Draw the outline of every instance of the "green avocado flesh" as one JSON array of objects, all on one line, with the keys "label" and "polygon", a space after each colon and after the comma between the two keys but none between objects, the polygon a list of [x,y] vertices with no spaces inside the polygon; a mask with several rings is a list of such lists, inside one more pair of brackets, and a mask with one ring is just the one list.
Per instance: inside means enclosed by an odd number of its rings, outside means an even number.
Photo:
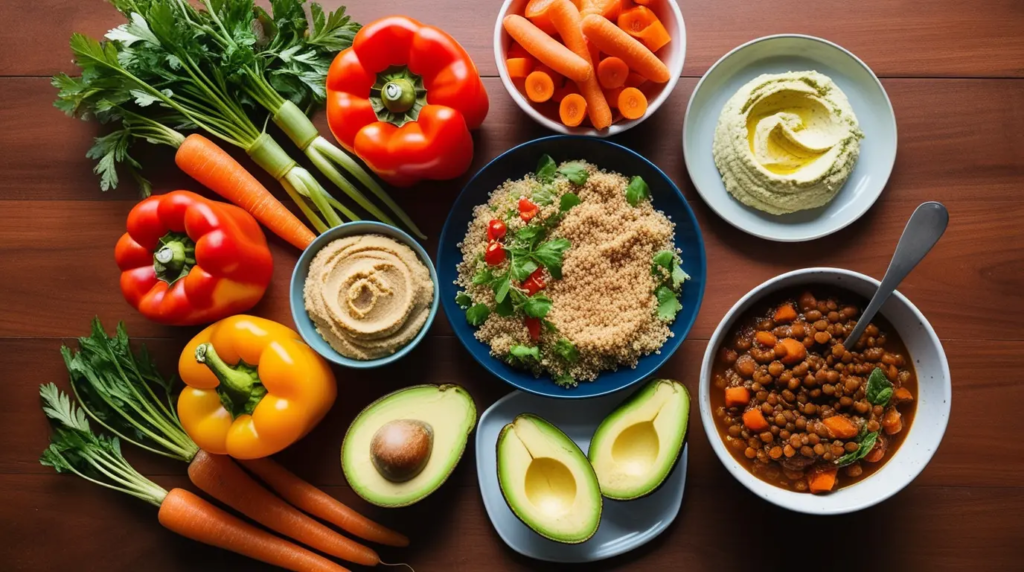
[{"label": "green avocado flesh", "polygon": [[665,480],[676,463],[685,440],[690,404],[689,394],[683,385],[673,380],[653,380],[608,415],[597,429],[590,444],[589,457],[599,481],[602,494],[610,499],[631,500],[651,493]]},{"label": "green avocado flesh", "polygon": [[529,414],[523,414],[504,427],[499,435],[497,445],[497,471],[500,487],[508,505],[515,515],[538,534],[555,541],[565,543],[581,543],[591,538],[598,529],[602,507],[602,498],[597,478],[592,467],[579,447],[561,431],[542,418]]},{"label": "green avocado flesh", "polygon": [[[475,405],[471,397],[463,388],[453,385],[421,385],[403,389],[385,396],[365,408],[354,420],[347,431],[341,450],[341,464],[346,479],[356,493],[369,502],[382,507],[400,507],[412,504],[426,497],[443,484],[462,456],[469,434],[475,426],[477,417]],[[425,462],[412,477],[398,483],[384,476],[371,452],[371,445],[377,432],[391,422],[400,420],[416,422],[429,428],[432,437],[428,451],[416,450],[420,457],[427,457]],[[402,460],[408,451],[402,448],[404,444],[391,442],[389,446],[394,458]],[[422,448],[424,441],[415,443]]]}]

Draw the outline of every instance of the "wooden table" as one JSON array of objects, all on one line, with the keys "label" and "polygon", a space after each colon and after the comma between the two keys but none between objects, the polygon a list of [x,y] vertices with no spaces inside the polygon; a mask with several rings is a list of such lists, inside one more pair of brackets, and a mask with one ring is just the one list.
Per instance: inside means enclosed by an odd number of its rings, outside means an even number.
[{"label": "wooden table", "polygon": [[[823,1],[688,0],[683,3],[689,41],[683,78],[656,117],[615,140],[641,152],[667,172],[683,190],[702,228],[707,247],[709,282],[697,325],[660,374],[680,379],[696,394],[700,360],[713,328],[738,297],[765,279],[794,268],[830,264],[881,277],[906,219],[922,200],[942,200],[952,213],[948,232],[935,249],[900,288],[928,316],[947,349],[954,382],[952,417],[942,446],[924,472],[905,490],[882,505],[849,516],[826,518],[788,513],[757,498],[731,478],[711,451],[699,419],[691,420],[688,486],[680,515],[664,534],[639,550],[580,570],[741,570],[789,565],[855,562],[890,569],[1020,570],[1024,559],[1024,451],[1019,430],[1024,389],[1018,374],[1024,347],[1024,7],[1022,0],[901,0]],[[144,319],[121,299],[112,249],[137,198],[131,184],[103,194],[84,154],[99,127],[64,117],[54,107],[49,75],[74,71],[66,41],[73,30],[98,36],[121,21],[112,7],[100,0],[0,2],[0,373],[0,570],[134,570],[263,569],[251,561],[179,538],[159,527],[152,507],[40,466],[37,459],[48,439],[36,392],[43,382],[67,383],[58,348],[86,331],[97,314],[110,329],[122,319],[133,337],[145,341],[170,373],[178,353],[196,329],[162,327]],[[899,125],[900,147],[892,178],[878,203],[851,228],[812,243],[785,245],[755,240],[718,219],[697,195],[684,168],[680,138],[685,106],[700,76],[724,53],[749,39],[782,31],[821,35],[853,51],[875,70],[891,97]],[[381,550],[384,560],[411,562],[418,571],[567,569],[524,559],[505,546],[490,525],[477,490],[474,455],[469,451],[443,489],[408,510],[372,508],[347,488],[337,458],[344,431],[355,414],[375,397],[410,384],[457,382],[469,388],[481,412],[509,389],[473,362],[439,315],[427,339],[400,364],[367,373],[338,370],[339,401],[315,432],[280,456],[282,463],[350,505],[408,533],[414,541],[409,550]],[[350,0],[350,13],[363,22],[394,12],[442,26],[470,50],[491,96],[491,111],[479,134],[472,173],[511,145],[548,134],[521,114],[498,80],[490,39],[499,1]],[[443,220],[464,179],[395,193],[431,237],[427,249],[434,253]],[[277,267],[272,286],[254,313],[290,324],[287,283],[298,252],[275,238],[271,241]],[[157,191],[196,188],[160,149],[142,154]],[[129,449],[130,462],[163,486],[188,486],[184,466]]]}]

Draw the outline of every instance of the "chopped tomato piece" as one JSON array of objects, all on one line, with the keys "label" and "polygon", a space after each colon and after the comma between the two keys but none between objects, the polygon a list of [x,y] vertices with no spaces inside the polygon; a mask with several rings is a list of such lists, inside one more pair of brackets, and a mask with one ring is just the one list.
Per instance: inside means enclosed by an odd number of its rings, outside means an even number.
[{"label": "chopped tomato piece", "polygon": [[495,266],[499,265],[504,262],[506,258],[506,254],[504,249],[500,243],[492,241],[488,245],[485,251],[485,261],[488,265]]},{"label": "chopped tomato piece", "polygon": [[528,317],[524,319],[524,323],[528,330],[530,336],[533,341],[539,341],[540,337],[541,327],[541,320],[537,318]]},{"label": "chopped tomato piece", "polygon": [[528,199],[524,198],[521,198],[518,203],[518,208],[520,217],[524,222],[528,222],[539,213],[539,206]]},{"label": "chopped tomato piece", "polygon": [[524,281],[522,283],[522,288],[527,291],[528,296],[532,296],[546,287],[542,277],[543,271],[542,269],[537,269]]},{"label": "chopped tomato piece", "polygon": [[498,219],[493,219],[489,221],[487,228],[487,235],[489,240],[494,241],[501,240],[506,235],[507,229],[506,224],[502,221]]}]

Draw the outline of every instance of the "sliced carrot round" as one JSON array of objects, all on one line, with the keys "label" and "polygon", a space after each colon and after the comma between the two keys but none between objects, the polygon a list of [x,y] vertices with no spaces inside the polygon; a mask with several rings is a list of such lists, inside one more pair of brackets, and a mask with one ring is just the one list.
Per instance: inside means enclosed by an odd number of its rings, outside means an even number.
[{"label": "sliced carrot round", "polygon": [[554,92],[554,84],[552,78],[546,73],[542,71],[534,71],[527,76],[524,86],[527,96],[531,101],[539,103],[548,101],[552,96]]},{"label": "sliced carrot round", "polygon": [[599,81],[602,87],[606,89],[613,89],[623,86],[629,73],[629,68],[622,59],[612,56],[601,60],[597,68]]},{"label": "sliced carrot round", "polygon": [[639,89],[630,87],[623,89],[619,95],[618,104],[618,108],[623,117],[630,120],[638,119],[646,113],[648,106],[647,99]]},{"label": "sliced carrot round", "polygon": [[577,93],[569,93],[562,100],[559,107],[559,115],[562,122],[567,126],[574,127],[581,124],[586,114],[587,104],[583,96]]}]

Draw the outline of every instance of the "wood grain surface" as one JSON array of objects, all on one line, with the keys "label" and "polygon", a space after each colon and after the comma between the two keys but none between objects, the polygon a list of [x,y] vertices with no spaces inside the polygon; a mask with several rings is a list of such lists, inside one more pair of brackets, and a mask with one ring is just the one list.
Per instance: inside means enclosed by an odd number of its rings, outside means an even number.
[{"label": "wood grain surface", "polygon": [[[521,557],[505,546],[490,524],[479,496],[473,453],[468,452],[447,484],[430,498],[408,509],[386,510],[369,506],[347,487],[337,459],[344,430],[361,407],[383,394],[411,384],[456,382],[469,388],[481,412],[509,390],[472,360],[439,315],[427,339],[404,360],[373,372],[338,370],[339,398],[332,412],[310,435],[277,457],[286,466],[361,511],[410,535],[413,545],[407,550],[380,550],[384,560],[410,562],[417,571],[560,570],[769,570],[814,563],[818,568],[904,570],[1020,570],[1024,559],[1024,453],[1018,431],[1024,386],[1018,378],[1024,351],[1024,4],[1021,0],[925,0],[801,1],[693,0],[681,3],[688,34],[686,67],[676,90],[654,118],[615,140],[649,157],[679,185],[697,216],[708,250],[708,288],[693,332],[659,374],[681,380],[696,394],[700,363],[709,336],[729,307],[753,286],[786,270],[817,265],[839,266],[881,277],[908,215],[922,200],[942,200],[951,212],[946,237],[899,288],[926,314],[943,341],[954,380],[952,415],[944,441],[929,466],[906,490],[880,505],[853,515],[825,518],[786,512],[756,498],[731,477],[714,455],[698,418],[691,421],[689,475],[683,507],[677,520],[651,544],[612,560],[575,567],[549,565]],[[103,194],[84,154],[99,127],[67,118],[54,108],[50,74],[74,71],[66,41],[73,30],[97,36],[120,22],[116,11],[102,0],[7,1],[0,2],[0,373],[3,377],[0,426],[0,570],[162,571],[267,569],[251,561],[177,537],[160,527],[150,506],[43,467],[36,462],[47,441],[47,425],[39,409],[38,385],[49,382],[67,385],[58,349],[86,332],[94,315],[111,328],[122,319],[133,337],[144,341],[170,373],[180,349],[197,328],[170,328],[148,322],[123,301],[112,249],[137,198],[131,184]],[[853,51],[879,74],[896,110],[900,146],[893,175],[879,202],[855,225],[813,243],[783,245],[754,239],[721,221],[700,199],[686,174],[680,139],[686,105],[701,74],[723,54],[749,39],[785,31],[823,36]],[[349,0],[349,13],[361,22],[399,12],[442,26],[467,48],[484,76],[492,110],[475,138],[477,149],[471,173],[514,144],[548,134],[521,114],[498,80],[490,41],[500,1]],[[427,249],[433,253],[449,207],[464,179],[420,185],[394,194],[428,234]],[[290,324],[287,285],[298,251],[272,237],[276,276],[254,313]],[[168,150],[147,147],[139,154],[158,191],[199,187],[175,169]],[[160,485],[190,488],[182,464],[129,449],[126,457]]]}]

